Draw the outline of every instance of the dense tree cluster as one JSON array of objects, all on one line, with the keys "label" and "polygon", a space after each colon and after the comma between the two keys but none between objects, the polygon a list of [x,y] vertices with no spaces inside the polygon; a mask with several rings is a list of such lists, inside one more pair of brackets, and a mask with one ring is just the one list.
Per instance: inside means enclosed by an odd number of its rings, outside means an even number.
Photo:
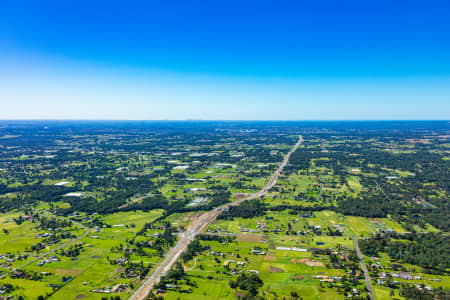
[{"label": "dense tree cluster", "polygon": [[408,284],[402,284],[399,292],[400,296],[404,297],[407,299],[433,300],[436,299],[450,299],[450,289],[446,288],[445,289],[440,287],[431,291],[425,290],[423,284],[420,289],[415,286]]},{"label": "dense tree cluster", "polygon": [[194,257],[206,249],[205,248],[200,242],[199,239],[196,239],[190,243],[187,248],[185,253],[182,256],[183,261],[186,262],[190,260]]},{"label": "dense tree cluster", "polygon": [[229,286],[233,289],[239,288],[239,289],[243,290],[248,291],[248,295],[247,295],[242,298],[247,299],[252,299],[258,294],[258,290],[263,284],[263,282],[259,276],[255,273],[249,273],[243,272],[235,279],[237,280],[230,280],[229,282]]},{"label": "dense tree cluster", "polygon": [[450,239],[446,236],[430,233],[425,234],[409,233],[400,235],[394,233],[390,234],[378,234],[368,239],[363,239],[358,242],[363,253],[369,256],[375,256],[380,252],[386,252],[392,258],[399,261],[420,266],[425,269],[430,273],[447,274],[450,267]]},{"label": "dense tree cluster", "polygon": [[264,203],[259,200],[255,199],[256,200],[250,200],[242,202],[239,206],[230,206],[228,210],[222,213],[219,217],[221,219],[231,220],[236,217],[247,218],[251,218],[259,216],[265,215],[267,208]]}]

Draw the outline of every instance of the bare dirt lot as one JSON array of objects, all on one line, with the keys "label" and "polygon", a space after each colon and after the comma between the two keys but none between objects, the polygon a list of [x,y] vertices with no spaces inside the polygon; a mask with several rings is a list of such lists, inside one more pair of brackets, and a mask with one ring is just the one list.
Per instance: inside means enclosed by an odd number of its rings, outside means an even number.
[{"label": "bare dirt lot", "polygon": [[241,235],[237,236],[236,240],[239,242],[256,242],[261,243],[266,241],[266,238],[262,235],[252,235],[248,234],[250,235]]},{"label": "bare dirt lot", "polygon": [[291,259],[292,263],[296,264],[298,263],[302,263],[309,266],[316,267],[321,267],[325,265],[323,263],[319,261],[315,261],[310,259],[304,258],[306,259],[295,260],[297,259]]},{"label": "bare dirt lot", "polygon": [[264,258],[265,261],[274,261],[276,260],[276,256],[270,255],[266,255]]},{"label": "bare dirt lot", "polygon": [[284,272],[284,270],[274,267],[270,266],[269,268],[269,272],[273,273],[276,272]]},{"label": "bare dirt lot", "polygon": [[369,218],[369,222],[373,224],[382,225],[383,223],[384,222],[377,218]]},{"label": "bare dirt lot", "polygon": [[244,193],[237,193],[233,196],[235,196],[235,199],[241,199],[246,197],[250,194]]}]

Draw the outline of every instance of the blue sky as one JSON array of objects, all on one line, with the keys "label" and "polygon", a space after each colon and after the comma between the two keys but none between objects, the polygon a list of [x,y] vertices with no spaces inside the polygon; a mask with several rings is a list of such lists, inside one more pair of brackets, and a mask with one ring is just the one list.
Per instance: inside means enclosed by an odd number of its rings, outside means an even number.
[{"label": "blue sky", "polygon": [[23,1],[5,0],[0,5],[0,119],[246,119],[306,120],[405,119],[450,119],[450,1],[168,1]]}]

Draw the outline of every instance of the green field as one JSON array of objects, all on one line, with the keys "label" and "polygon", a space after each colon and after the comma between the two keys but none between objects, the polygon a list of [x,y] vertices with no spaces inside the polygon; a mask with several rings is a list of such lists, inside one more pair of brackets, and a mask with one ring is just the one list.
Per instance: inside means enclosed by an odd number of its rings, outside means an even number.
[{"label": "green field", "polygon": [[[119,283],[128,284],[134,283],[134,279],[121,278],[120,273],[124,267],[110,264],[107,258],[113,259],[123,257],[120,253],[111,252],[112,247],[116,247],[120,245],[125,245],[127,240],[133,238],[136,232],[141,229],[144,224],[150,222],[162,215],[162,210],[154,210],[147,213],[138,211],[134,212],[122,212],[109,215],[103,218],[112,228],[104,228],[98,233],[91,232],[89,236],[82,239],[85,244],[84,249],[75,260],[64,256],[59,256],[60,261],[38,266],[34,263],[22,269],[28,272],[45,272],[50,273],[38,282],[24,279],[14,279],[10,278],[2,279],[2,282],[9,282],[22,288],[13,294],[22,295],[29,299],[35,299],[40,295],[50,294],[52,289],[47,287],[50,284],[63,286],[56,292],[49,299],[73,299],[77,297],[85,299],[101,299],[104,294],[91,292],[91,290],[106,287],[111,287]],[[15,239],[17,248],[26,246],[27,237],[35,234],[32,230],[27,231],[19,230],[27,236],[17,236],[13,225],[7,222]],[[132,258],[145,263],[156,263],[160,260],[160,256],[142,257],[133,256]],[[15,215],[8,215],[1,218],[4,222]],[[132,290],[128,289],[120,294],[125,297]],[[67,282],[63,282],[63,277],[72,277]],[[6,245],[6,241],[2,244],[9,249],[12,247]]]},{"label": "green field", "polygon": [[[313,257],[310,252],[301,252],[267,249],[264,244],[247,242],[232,242],[225,245],[217,242],[202,242],[202,244],[210,246],[215,253],[223,253],[223,256],[215,256],[206,252],[185,265],[189,277],[197,283],[198,288],[194,288],[192,294],[180,293],[169,291],[163,296],[167,299],[175,299],[179,297],[183,299],[236,299],[235,291],[228,287],[228,282],[235,275],[221,274],[225,271],[224,263],[228,262],[229,267],[241,270],[257,270],[264,283],[260,294],[266,299],[290,296],[291,292],[296,292],[305,299],[335,299],[340,297],[334,289],[319,286],[318,281],[314,276],[320,274],[331,276],[343,276],[342,270],[325,268],[328,259]],[[266,255],[251,255],[251,248],[261,246],[266,251]],[[300,262],[302,260],[309,261],[322,266],[309,266]],[[245,262],[245,266],[238,266],[236,262]]]}]

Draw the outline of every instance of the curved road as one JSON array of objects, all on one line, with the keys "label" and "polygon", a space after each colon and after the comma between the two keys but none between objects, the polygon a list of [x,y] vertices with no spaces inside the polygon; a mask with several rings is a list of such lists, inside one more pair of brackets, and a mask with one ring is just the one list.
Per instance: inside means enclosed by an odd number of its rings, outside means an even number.
[{"label": "curved road", "polygon": [[284,168],[287,164],[292,153],[295,152],[303,141],[302,135],[301,137],[300,135],[298,141],[286,155],[276,171],[275,171],[261,190],[247,197],[237,201],[220,206],[211,211],[204,213],[193,220],[184,233],[180,235],[180,238],[176,245],[170,250],[163,261],[136,291],[129,299],[136,300],[144,300],[158,280],[170,270],[172,266],[186,249],[188,245],[195,237],[198,234],[214,221],[218,215],[229,207],[238,205],[245,201],[255,199],[265,195],[276,183],[279,176]]}]

